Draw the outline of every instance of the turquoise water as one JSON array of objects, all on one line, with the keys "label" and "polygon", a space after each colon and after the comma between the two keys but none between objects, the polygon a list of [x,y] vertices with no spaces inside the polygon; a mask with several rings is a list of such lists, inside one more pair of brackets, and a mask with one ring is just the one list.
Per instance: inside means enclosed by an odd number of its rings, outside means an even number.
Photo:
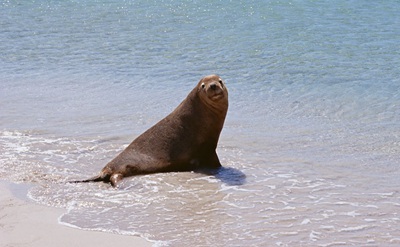
[{"label": "turquoise water", "polygon": [[[298,245],[315,246],[346,245],[365,246],[400,245],[399,195],[400,125],[400,4],[396,1],[111,1],[1,1],[0,7],[0,178],[18,182],[30,182],[38,185],[28,193],[33,200],[49,205],[68,208],[68,213],[61,217],[60,222],[75,227],[143,236],[158,245],[185,246],[190,243],[196,246],[263,246],[267,245],[288,246]],[[174,109],[202,77],[215,72],[226,81],[229,92],[230,107],[217,151],[226,169],[215,177],[192,173],[157,174],[126,179],[121,190],[116,191],[103,184],[64,184],[68,180],[92,176],[138,135]]]}]

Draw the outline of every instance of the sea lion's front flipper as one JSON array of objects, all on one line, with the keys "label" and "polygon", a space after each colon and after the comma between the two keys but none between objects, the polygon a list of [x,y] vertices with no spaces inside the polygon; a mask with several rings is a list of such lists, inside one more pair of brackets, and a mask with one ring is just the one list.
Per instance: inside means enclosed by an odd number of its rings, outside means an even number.
[{"label": "sea lion's front flipper", "polygon": [[221,164],[217,155],[215,151],[212,153],[202,162],[204,167],[210,168],[212,169],[216,169],[221,167]]}]

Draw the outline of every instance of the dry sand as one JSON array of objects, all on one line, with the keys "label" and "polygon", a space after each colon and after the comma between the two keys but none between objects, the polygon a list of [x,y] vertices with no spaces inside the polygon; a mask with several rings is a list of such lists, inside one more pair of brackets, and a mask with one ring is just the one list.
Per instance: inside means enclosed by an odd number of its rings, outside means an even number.
[{"label": "dry sand", "polygon": [[58,218],[66,211],[63,209],[55,208],[39,205],[29,201],[24,194],[15,190],[18,186],[8,182],[0,181],[0,247],[46,247],[55,246],[59,247],[82,246],[115,246],[122,247],[127,246],[144,247],[151,246],[151,243],[139,237],[131,236],[124,236],[115,234],[91,231],[85,231],[64,226],[58,223]]}]

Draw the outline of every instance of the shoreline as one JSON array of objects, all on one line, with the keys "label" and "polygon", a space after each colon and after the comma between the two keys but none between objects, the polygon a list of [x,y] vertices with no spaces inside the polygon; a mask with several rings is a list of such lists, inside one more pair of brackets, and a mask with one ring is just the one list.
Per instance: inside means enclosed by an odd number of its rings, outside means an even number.
[{"label": "shoreline", "polygon": [[110,244],[122,247],[126,246],[151,247],[152,243],[138,236],[127,236],[110,233],[93,231],[87,231],[66,226],[58,223],[58,219],[66,210],[64,209],[35,204],[26,196],[30,186],[26,184],[17,184],[0,179],[0,232],[1,246],[39,247],[54,246],[62,247],[77,246],[105,246]]}]

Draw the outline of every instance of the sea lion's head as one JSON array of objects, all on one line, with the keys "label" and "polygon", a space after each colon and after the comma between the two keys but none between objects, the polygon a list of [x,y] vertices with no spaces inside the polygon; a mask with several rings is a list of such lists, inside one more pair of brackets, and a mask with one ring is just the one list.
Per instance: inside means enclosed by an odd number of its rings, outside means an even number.
[{"label": "sea lion's head", "polygon": [[228,106],[228,91],[226,86],[223,80],[217,75],[210,75],[201,79],[197,86],[198,92],[200,97],[202,101],[211,106],[218,109],[226,111]]}]

